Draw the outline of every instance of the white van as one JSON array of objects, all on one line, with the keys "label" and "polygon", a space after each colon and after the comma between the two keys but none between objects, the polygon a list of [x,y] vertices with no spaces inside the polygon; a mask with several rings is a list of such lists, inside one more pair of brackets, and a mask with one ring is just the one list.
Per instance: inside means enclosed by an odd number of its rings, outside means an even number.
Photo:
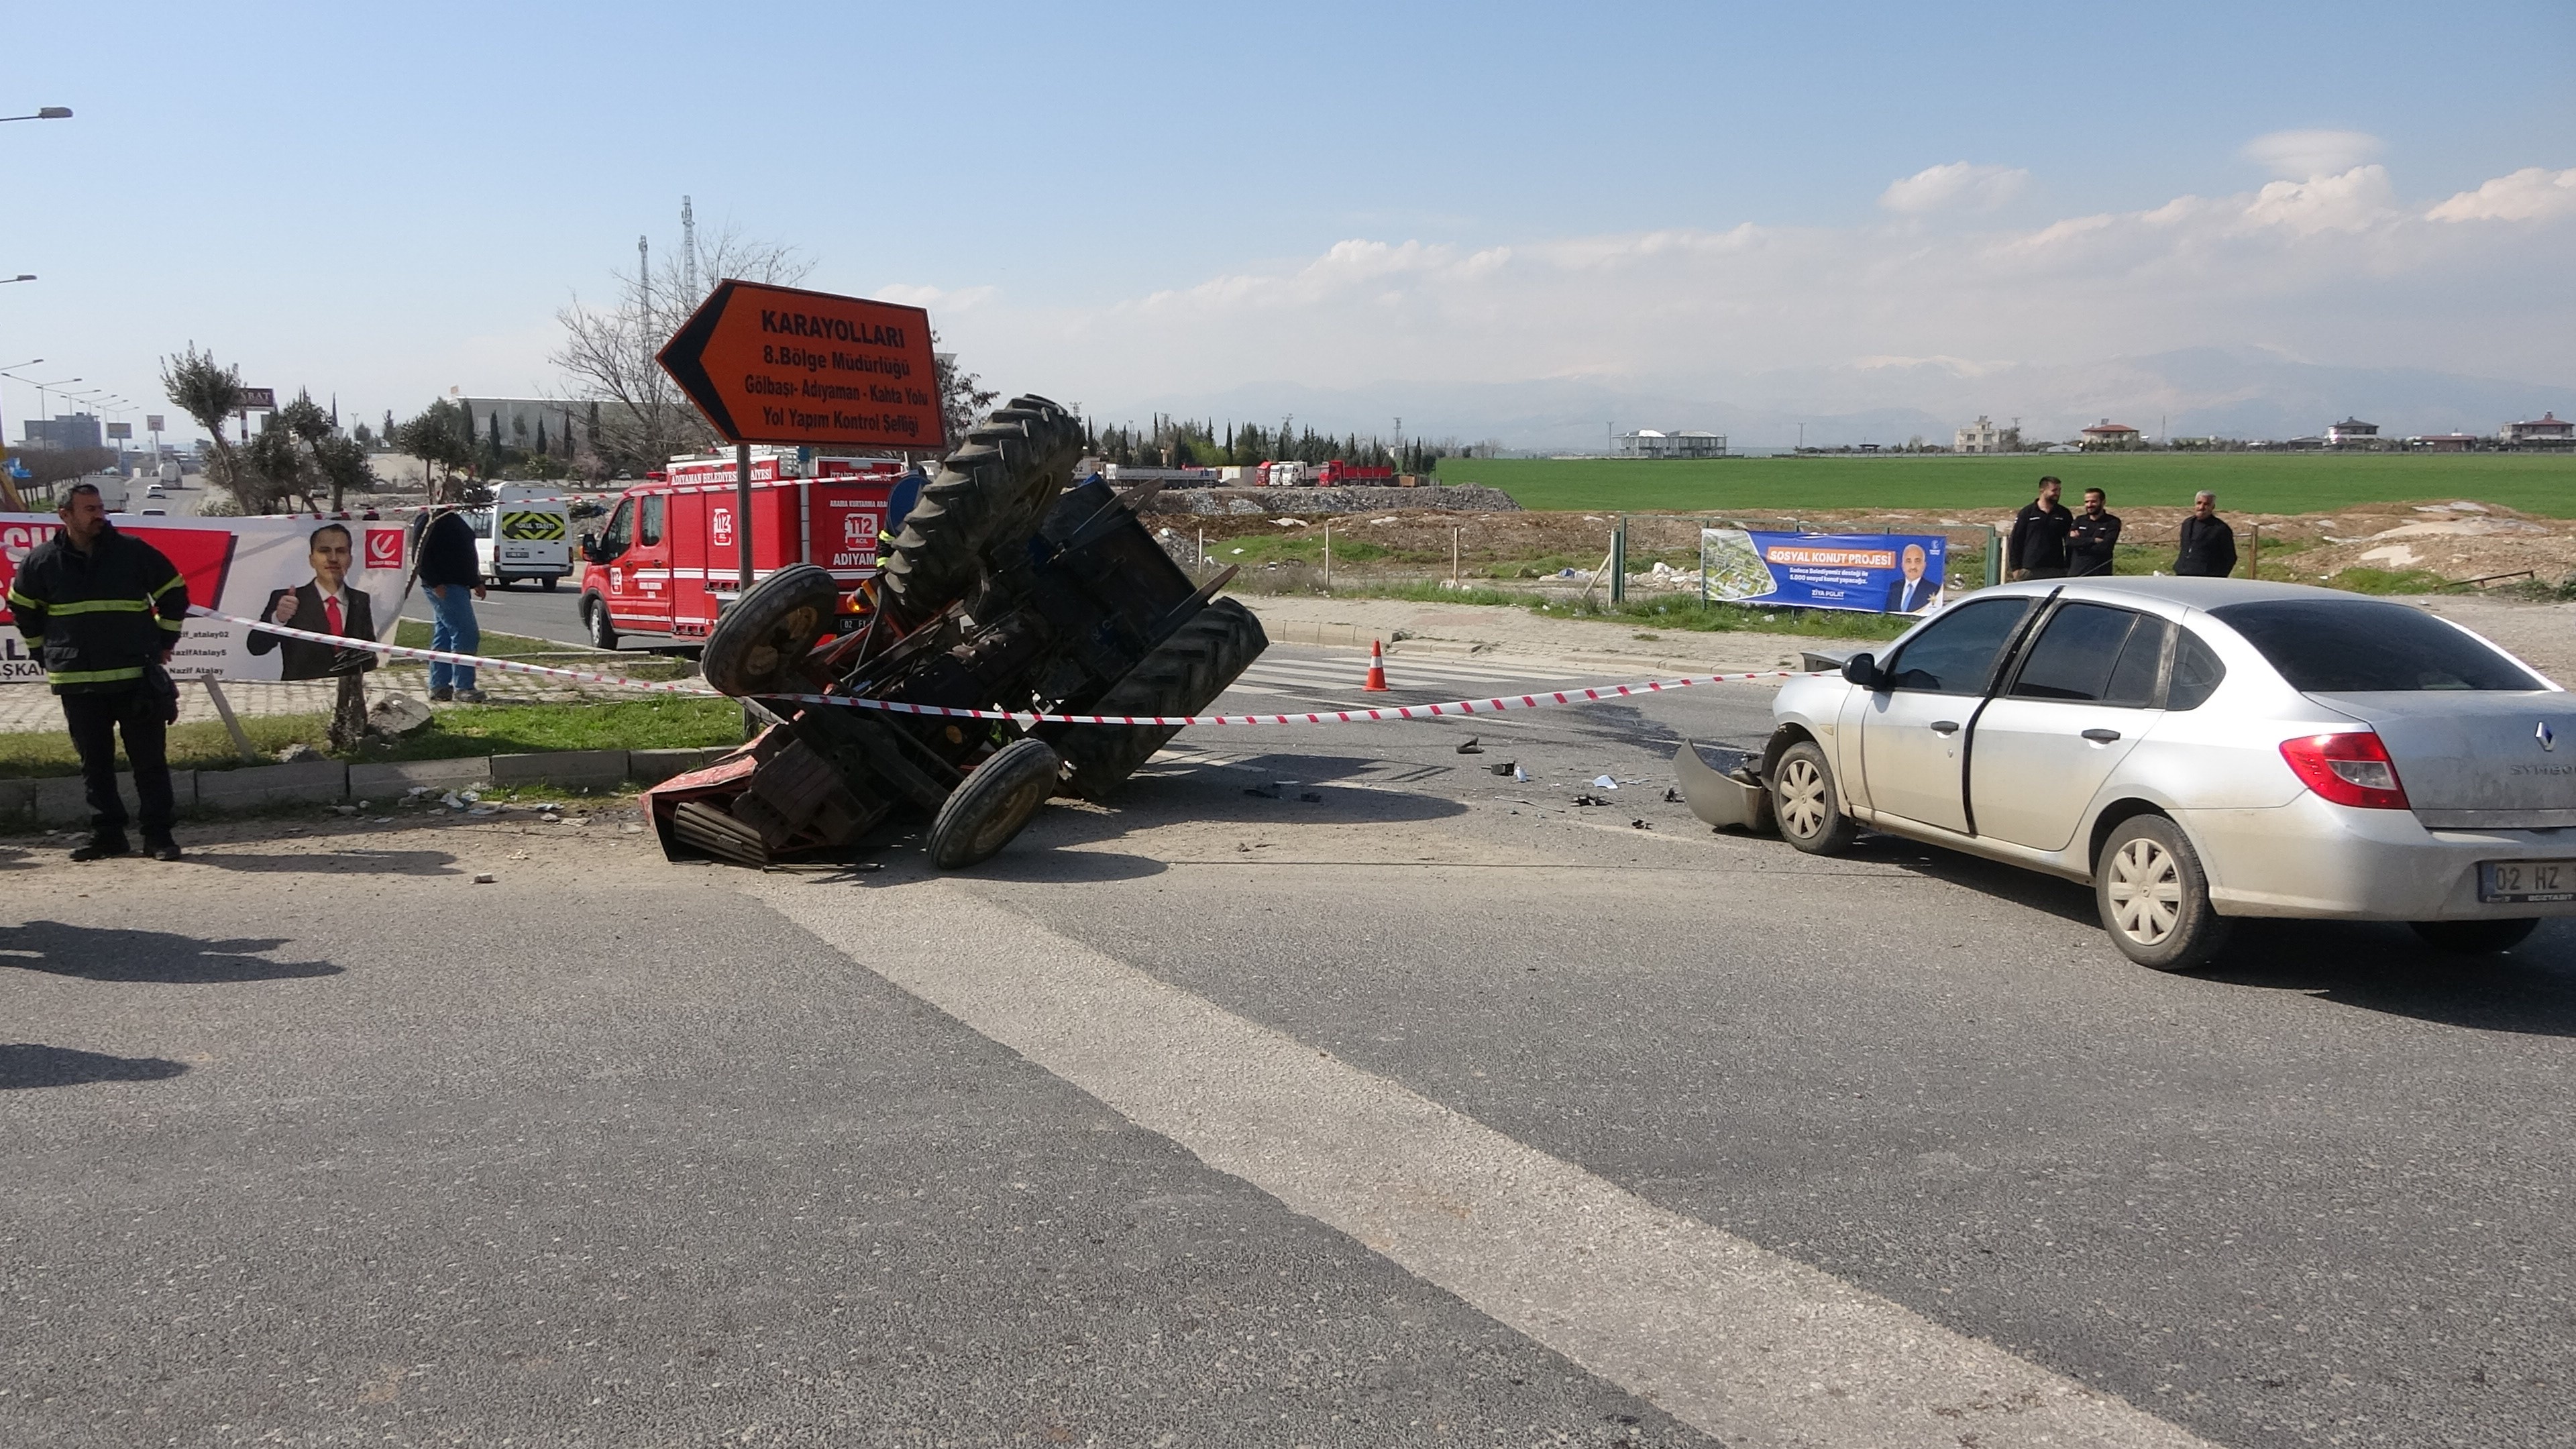
[{"label": "white van", "polygon": [[483,576],[492,586],[507,587],[520,579],[535,579],[549,592],[573,569],[570,508],[556,485],[502,485],[497,489],[493,506],[465,514],[476,532],[478,565]]}]

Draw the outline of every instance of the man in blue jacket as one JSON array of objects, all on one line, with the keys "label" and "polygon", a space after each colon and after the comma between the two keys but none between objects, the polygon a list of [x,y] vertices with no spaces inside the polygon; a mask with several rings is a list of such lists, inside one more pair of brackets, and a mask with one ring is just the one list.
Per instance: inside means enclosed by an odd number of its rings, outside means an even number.
[{"label": "man in blue jacket", "polygon": [[26,554],[6,594],[16,624],[62,702],[70,735],[80,760],[94,833],[88,843],[71,851],[71,860],[86,861],[127,854],[126,811],[116,783],[115,752],[119,731],[134,772],[145,851],[157,859],[175,862],[182,854],[172,835],[175,797],[166,758],[166,732],[174,701],[154,680],[175,649],[190,604],[184,579],[162,552],[110,525],[96,485],[73,484],[58,508],[62,529]]}]

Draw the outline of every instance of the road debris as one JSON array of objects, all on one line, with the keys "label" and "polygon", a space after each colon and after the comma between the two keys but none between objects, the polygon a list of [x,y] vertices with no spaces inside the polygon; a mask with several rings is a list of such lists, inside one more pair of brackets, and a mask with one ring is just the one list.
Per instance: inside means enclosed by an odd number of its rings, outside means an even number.
[{"label": "road debris", "polygon": [[1456,747],[1456,753],[1463,755],[1484,753],[1478,737],[1472,737]]}]

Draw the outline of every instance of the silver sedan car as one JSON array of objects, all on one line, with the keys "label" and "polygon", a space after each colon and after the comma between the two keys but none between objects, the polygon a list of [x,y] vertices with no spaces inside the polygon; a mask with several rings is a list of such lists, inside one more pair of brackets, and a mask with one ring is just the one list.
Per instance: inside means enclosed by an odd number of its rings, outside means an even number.
[{"label": "silver sedan car", "polygon": [[1854,655],[1839,675],[1794,679],[1776,696],[1773,734],[1758,761],[1721,776],[1686,745],[1676,761],[1687,797],[1704,819],[1776,826],[1793,846],[1821,855],[1844,851],[1863,827],[2092,883],[2109,937],[2133,961],[2170,971],[2203,967],[2221,949],[2232,917],[2262,916],[2409,921],[2428,942],[2465,953],[2509,949],[2545,918],[2576,911],[2576,698],[2476,634],[2407,605],[2310,587],[2223,579],[2108,578],[1989,587],[1947,607],[1876,654]]}]

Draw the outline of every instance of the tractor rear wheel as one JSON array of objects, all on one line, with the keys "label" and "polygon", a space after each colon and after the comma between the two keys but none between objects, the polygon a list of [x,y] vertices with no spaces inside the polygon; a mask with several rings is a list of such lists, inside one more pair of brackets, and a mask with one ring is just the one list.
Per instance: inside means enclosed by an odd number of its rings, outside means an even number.
[{"label": "tractor rear wheel", "polygon": [[987,574],[1009,563],[1021,551],[1059,492],[1068,484],[1083,447],[1082,427],[1068,412],[1044,398],[1023,395],[981,421],[927,483],[882,562],[884,586],[900,620],[917,625],[969,595]]},{"label": "tractor rear wheel", "polygon": [[826,569],[798,562],[762,579],[722,613],[705,641],[700,668],[706,683],[725,694],[739,696],[795,692],[800,667],[816,643],[830,628],[838,598],[838,585]]},{"label": "tractor rear wheel", "polygon": [[[1182,716],[1197,714],[1221,695],[1268,646],[1259,617],[1233,598],[1219,598],[1189,620],[1084,712],[1103,715]],[[1065,790],[1086,800],[1102,801],[1181,730],[1179,725],[1071,725],[1054,742],[1069,766]]]}]

